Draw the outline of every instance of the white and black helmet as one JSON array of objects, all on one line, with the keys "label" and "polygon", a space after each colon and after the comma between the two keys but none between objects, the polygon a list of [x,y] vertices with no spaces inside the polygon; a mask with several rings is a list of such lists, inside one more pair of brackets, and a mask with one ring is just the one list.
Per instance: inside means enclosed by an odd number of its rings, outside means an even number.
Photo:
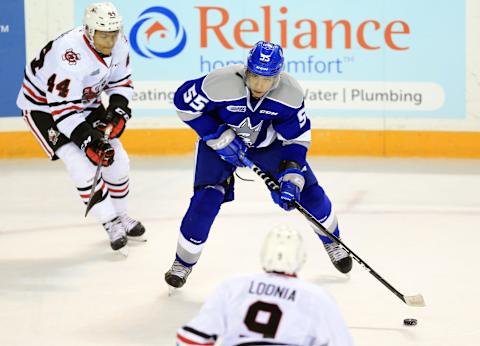
[{"label": "white and black helmet", "polygon": [[90,41],[93,41],[93,37],[96,30],[101,31],[109,32],[116,31],[122,31],[123,25],[123,19],[114,5],[110,2],[103,2],[99,3],[93,3],[86,7],[84,15],[83,24],[88,37]]},{"label": "white and black helmet", "polygon": [[264,241],[261,253],[261,263],[264,270],[268,272],[277,272],[294,275],[301,269],[306,259],[306,253],[303,244],[303,240],[300,234],[296,231],[286,226],[279,226],[270,231]]}]

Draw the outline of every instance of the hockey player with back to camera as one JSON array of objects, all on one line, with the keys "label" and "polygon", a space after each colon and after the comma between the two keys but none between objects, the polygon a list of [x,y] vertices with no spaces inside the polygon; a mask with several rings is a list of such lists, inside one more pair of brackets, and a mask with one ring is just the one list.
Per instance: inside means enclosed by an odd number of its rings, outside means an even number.
[{"label": "hockey player with back to camera", "polygon": [[261,262],[264,272],[238,276],[228,279],[218,287],[214,293],[205,303],[197,315],[189,322],[177,331],[177,346],[196,345],[213,345],[221,339],[223,345],[310,345],[349,346],[353,345],[349,331],[334,300],[323,288],[306,282],[297,278],[297,274],[303,265],[306,257],[302,239],[299,233],[287,227],[278,227],[269,232],[263,243],[261,254]]},{"label": "hockey player with back to camera", "polygon": [[[51,160],[62,159],[83,202],[87,205],[97,165],[102,164],[101,176],[96,185],[93,197],[94,204],[90,212],[108,233],[112,250],[125,249],[128,239],[144,240],[145,227],[139,222],[128,215],[129,173],[129,158],[119,139],[131,115],[131,111],[128,105],[133,93],[128,43],[122,32],[122,18],[113,4],[106,2],[90,4],[85,11],[83,25],[75,28],[50,41],[26,67],[23,83],[17,99],[17,105],[22,111],[23,117],[28,127]],[[108,95],[109,103],[106,110],[101,102],[102,91]],[[104,133],[107,126],[112,130],[107,140]]]},{"label": "hockey player with back to camera", "polygon": [[[284,60],[282,48],[276,44],[260,41],[250,50],[246,65],[233,65],[218,69],[200,78],[185,82],[175,93],[174,101],[179,117],[200,136],[197,146],[193,197],[181,224],[175,259],[172,266],[165,275],[166,284],[176,288],[182,287],[200,257],[211,227],[223,203],[234,200],[234,179],[233,174],[237,167],[243,167],[242,157],[246,156],[263,170],[277,178],[280,184],[280,193],[272,192],[273,201],[286,211],[293,210],[293,200],[297,201],[322,223],[325,228],[339,237],[338,222],[329,199],[317,180],[306,159],[311,140],[310,121],[305,112],[304,93],[296,80],[283,70]],[[352,260],[349,254],[314,226],[314,230],[321,240],[334,266],[342,273],[348,273],[352,267]]]}]

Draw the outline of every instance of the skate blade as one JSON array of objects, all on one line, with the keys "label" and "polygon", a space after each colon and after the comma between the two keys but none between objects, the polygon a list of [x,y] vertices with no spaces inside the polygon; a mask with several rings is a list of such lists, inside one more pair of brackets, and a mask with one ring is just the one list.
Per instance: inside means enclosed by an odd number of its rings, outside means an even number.
[{"label": "skate blade", "polygon": [[127,258],[129,254],[129,249],[127,245],[125,245],[125,246],[115,251],[116,254],[118,254],[124,258]]},{"label": "skate blade", "polygon": [[142,236],[138,236],[134,237],[130,236],[127,235],[128,240],[131,241],[139,243],[143,243],[147,242],[147,238],[143,235]]},{"label": "skate blade", "polygon": [[170,284],[167,284],[168,290],[168,297],[174,296],[175,295],[179,292],[179,288],[174,287],[169,285]]}]

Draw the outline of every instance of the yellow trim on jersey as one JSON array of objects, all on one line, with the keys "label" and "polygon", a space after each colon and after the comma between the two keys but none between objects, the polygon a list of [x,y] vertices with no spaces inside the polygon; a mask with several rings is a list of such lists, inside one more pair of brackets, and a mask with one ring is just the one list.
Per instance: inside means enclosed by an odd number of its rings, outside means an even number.
[{"label": "yellow trim on jersey", "polygon": [[[441,158],[480,158],[480,132],[437,132],[415,131],[327,130],[312,130],[312,144],[308,155],[336,156],[418,157]],[[189,129],[128,129],[122,136],[122,142],[130,155],[180,155],[193,153],[195,141],[197,137],[193,130]],[[30,132],[0,132],[0,158],[29,158],[46,156],[38,143]]]}]

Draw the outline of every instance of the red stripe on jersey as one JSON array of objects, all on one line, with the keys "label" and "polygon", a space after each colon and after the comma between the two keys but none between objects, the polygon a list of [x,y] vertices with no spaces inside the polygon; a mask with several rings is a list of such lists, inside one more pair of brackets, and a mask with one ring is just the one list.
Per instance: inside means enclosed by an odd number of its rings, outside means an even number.
[{"label": "red stripe on jersey", "polygon": [[23,84],[23,88],[33,97],[39,101],[47,103],[47,99],[43,97],[39,96],[37,96],[29,87],[28,88],[24,82]]},{"label": "red stripe on jersey", "polygon": [[73,109],[78,110],[83,110],[83,107],[75,106],[71,106],[69,107],[51,112],[52,115],[55,116],[65,111]]},{"label": "red stripe on jersey", "polygon": [[110,192],[119,193],[126,191],[129,187],[128,183],[125,188],[121,189],[113,189],[109,187],[109,190]]},{"label": "red stripe on jersey", "polygon": [[93,53],[101,63],[108,67],[104,60],[103,59],[98,53],[91,45],[88,39],[84,34],[83,36],[84,40],[88,47]]},{"label": "red stripe on jersey", "polygon": [[132,84],[132,82],[133,81],[129,80],[125,83],[120,85],[112,86],[109,87],[104,89],[110,89],[118,87],[124,87],[128,86]]},{"label": "red stripe on jersey", "polygon": [[215,344],[213,343],[199,343],[189,339],[177,333],[177,338],[181,341],[187,344],[192,345],[210,346],[212,346]]}]

